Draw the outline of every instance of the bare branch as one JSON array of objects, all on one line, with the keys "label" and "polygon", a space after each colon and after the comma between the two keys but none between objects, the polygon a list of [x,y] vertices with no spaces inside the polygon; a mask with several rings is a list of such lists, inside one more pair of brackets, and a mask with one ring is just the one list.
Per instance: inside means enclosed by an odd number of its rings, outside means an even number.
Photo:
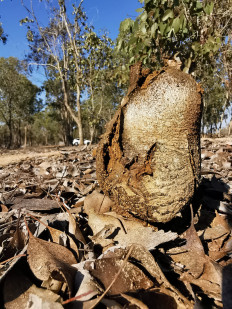
[{"label": "bare branch", "polygon": [[28,63],[28,65],[44,66],[52,67],[56,69],[57,70],[58,69],[57,66],[51,65],[53,64],[50,64],[46,63],[48,64],[34,63]]}]

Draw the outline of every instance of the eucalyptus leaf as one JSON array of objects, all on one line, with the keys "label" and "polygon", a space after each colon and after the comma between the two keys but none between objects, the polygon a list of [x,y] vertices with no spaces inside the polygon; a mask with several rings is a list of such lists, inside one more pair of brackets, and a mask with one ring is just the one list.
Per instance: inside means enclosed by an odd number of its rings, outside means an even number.
[{"label": "eucalyptus leaf", "polygon": [[144,11],[141,16],[140,18],[142,22],[145,22],[147,18],[147,13],[148,12]]},{"label": "eucalyptus leaf", "polygon": [[183,25],[183,23],[185,16],[183,12],[182,12],[179,17],[181,25],[182,23]]},{"label": "eucalyptus leaf", "polygon": [[158,29],[158,24],[156,23],[154,23],[151,28],[151,35],[153,38],[155,34],[157,29]]},{"label": "eucalyptus leaf", "polygon": [[166,24],[165,24],[161,22],[159,25],[159,27],[161,35],[163,35],[166,27]]},{"label": "eucalyptus leaf", "polygon": [[205,54],[210,52],[211,50],[211,49],[209,44],[205,44],[203,48],[203,53]]},{"label": "eucalyptus leaf", "polygon": [[122,39],[120,39],[117,43],[117,49],[120,50],[122,45]]},{"label": "eucalyptus leaf", "polygon": [[192,46],[192,48],[196,53],[200,48],[201,47],[200,43],[196,42],[193,42],[191,48]]},{"label": "eucalyptus leaf", "polygon": [[172,29],[171,27],[167,25],[164,32],[164,35],[167,35],[169,37],[171,35]]},{"label": "eucalyptus leaf", "polygon": [[175,33],[179,33],[178,32],[180,28],[181,22],[179,17],[176,17],[173,21],[172,26],[174,30]]},{"label": "eucalyptus leaf", "polygon": [[157,8],[154,13],[154,17],[153,17],[155,21],[159,16],[160,14],[160,12],[159,8]]},{"label": "eucalyptus leaf", "polygon": [[144,40],[144,45],[150,47],[151,43],[151,40],[148,38]]},{"label": "eucalyptus leaf", "polygon": [[146,29],[146,24],[144,23],[142,23],[140,27],[140,29],[142,33],[142,34],[146,34],[147,30]]},{"label": "eucalyptus leaf", "polygon": [[189,58],[185,60],[185,66],[186,68],[190,68],[192,62],[192,58],[190,56]]},{"label": "eucalyptus leaf", "polygon": [[162,18],[162,21],[165,21],[169,18],[173,18],[174,17],[174,13],[171,9],[167,9],[169,10],[166,10]]},{"label": "eucalyptus leaf", "polygon": [[127,31],[129,27],[131,24],[131,19],[127,18],[129,19],[125,19],[122,23],[121,21],[120,28],[122,31]]},{"label": "eucalyptus leaf", "polygon": [[213,0],[212,2],[206,4],[206,5],[203,9],[206,14],[209,15],[213,12],[214,4]]},{"label": "eucalyptus leaf", "polygon": [[135,34],[138,30],[139,28],[139,26],[138,19],[137,21],[136,19],[133,25],[133,30]]},{"label": "eucalyptus leaf", "polygon": [[198,9],[202,9],[202,2],[198,1],[196,3],[196,8]]}]

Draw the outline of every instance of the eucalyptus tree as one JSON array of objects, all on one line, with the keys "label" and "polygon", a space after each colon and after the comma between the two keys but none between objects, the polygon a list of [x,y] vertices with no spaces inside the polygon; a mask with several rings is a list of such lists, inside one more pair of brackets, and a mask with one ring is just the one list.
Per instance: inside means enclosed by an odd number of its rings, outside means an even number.
[{"label": "eucalyptus tree", "polygon": [[46,108],[38,113],[35,114],[33,118],[32,131],[33,139],[35,144],[42,144],[44,145],[53,144],[57,145],[61,140],[62,142],[62,131],[63,131],[58,118],[57,119],[57,114],[54,114],[54,112],[51,107],[52,106],[47,106]]},{"label": "eucalyptus tree", "polygon": [[[79,135],[81,143],[83,143],[83,135],[81,109],[80,98],[81,100],[81,92],[83,88],[82,77],[83,79],[82,71],[83,53],[83,36],[89,29],[86,22],[87,18],[82,6],[82,0],[77,8],[73,5],[72,21],[69,20],[66,11],[65,1],[58,1],[57,8],[53,7],[51,8],[52,16],[47,26],[43,27],[40,23],[36,15],[31,0],[31,5],[29,8],[24,4],[29,16],[22,20],[21,23],[27,23],[28,30],[27,35],[31,52],[28,58],[32,61],[31,64],[44,66],[46,73],[59,81],[63,96],[63,104],[70,115],[77,125],[79,130]],[[75,91],[76,106],[74,109],[69,95],[71,90]]]},{"label": "eucalyptus tree", "polygon": [[115,62],[114,53],[114,43],[108,36],[106,32],[101,35],[97,35],[94,31],[90,31],[85,37],[86,53],[84,74],[86,83],[87,97],[83,103],[83,111],[89,130],[91,143],[96,135],[96,130],[100,130],[107,121],[111,119],[113,113],[122,95],[121,87],[118,85],[117,80],[114,75]]},{"label": "eucalyptus tree", "polygon": [[[50,111],[49,116],[56,122],[60,132],[60,141],[62,141],[66,144],[71,143],[73,138],[73,130],[75,123],[63,103],[64,99],[62,88],[60,86],[60,80],[56,78],[56,76],[50,72],[48,79],[44,83],[44,87],[46,94],[46,101],[47,107]],[[75,105],[75,94],[70,88],[69,95],[69,102],[73,109]],[[82,117],[83,119],[83,114]]]},{"label": "eucalyptus tree", "polygon": [[[85,89],[88,83],[84,74],[86,66],[86,58],[89,52],[89,48],[88,44],[93,44],[88,34],[92,33],[92,27],[88,27],[86,14],[84,11],[82,5],[83,0],[81,0],[78,6],[73,5],[73,13],[68,16],[65,1],[58,1],[55,9],[54,3],[51,3],[52,15],[47,26],[43,27],[38,20],[32,6],[32,1],[30,8],[26,7],[30,16],[20,22],[27,23],[28,29],[27,35],[31,52],[29,56],[30,63],[44,66],[48,78],[55,79],[59,82],[62,93],[63,103],[68,114],[67,119],[70,116],[77,125],[79,133],[80,143],[83,143],[83,130],[81,100],[81,96]],[[73,106],[73,99],[75,99],[75,106]]]},{"label": "eucalyptus tree", "polygon": [[[124,20],[120,26],[120,32],[117,41],[117,48],[120,53],[125,55],[128,60],[128,64],[122,63],[118,68],[118,74],[120,79],[124,80],[128,76],[129,66],[137,62],[142,62],[144,66],[157,69],[164,65],[166,58],[179,58],[182,63],[182,69],[186,72],[192,73],[199,82],[200,80],[206,92],[213,87],[217,94],[216,100],[210,93],[205,96],[204,104],[207,104],[204,113],[209,113],[204,118],[208,126],[210,122],[209,114],[213,123],[217,120],[221,122],[229,105],[231,104],[231,91],[232,87],[231,76],[231,49],[232,39],[231,35],[232,31],[232,11],[231,0],[224,0],[220,1],[212,0],[172,0],[139,0],[143,6],[137,10],[141,14],[134,20],[129,18]],[[218,85],[213,85],[212,81],[216,82]],[[217,105],[217,111],[215,111],[215,105]],[[219,87],[220,91],[215,90]],[[218,96],[220,93],[221,99]]]},{"label": "eucalyptus tree", "polygon": [[[15,144],[17,136],[20,140],[21,131],[21,126],[27,127],[31,120],[32,115],[39,110],[41,106],[41,102],[36,97],[40,90],[37,86],[33,85],[24,74],[25,74],[25,63],[15,58],[11,57],[9,58],[0,58],[0,119],[8,128],[9,134],[8,143],[7,147],[11,147],[13,142],[13,136],[14,138]],[[18,144],[22,144],[19,139]],[[25,139],[27,134],[24,134]]]},{"label": "eucalyptus tree", "polygon": [[139,0],[144,6],[136,11],[141,12],[136,20],[126,19],[121,23],[118,39],[118,49],[124,49],[130,57],[130,63],[141,61],[146,65],[162,65],[165,57],[171,57],[178,56],[183,63],[183,67],[185,71],[193,71],[196,67],[196,63],[203,60],[206,61],[211,60],[218,51],[228,35],[232,26],[232,21],[231,17],[232,13],[231,0],[214,1],[214,0],[207,1],[193,0],[176,0],[172,1],[166,0]]}]

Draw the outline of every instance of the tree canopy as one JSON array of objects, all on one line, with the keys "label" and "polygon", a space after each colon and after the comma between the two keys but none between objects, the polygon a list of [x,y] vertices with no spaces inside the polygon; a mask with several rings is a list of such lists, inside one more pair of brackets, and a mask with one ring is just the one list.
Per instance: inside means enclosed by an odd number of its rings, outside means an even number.
[{"label": "tree canopy", "polygon": [[2,26],[2,24],[0,21],[0,41],[4,42],[2,43],[5,44],[7,40],[7,36],[4,32],[4,30]]},{"label": "tree canopy", "polygon": [[[8,58],[0,58],[0,121],[5,124],[8,128],[8,133],[7,146],[11,147],[13,143],[16,144],[20,144],[20,141],[16,139],[20,139],[19,132],[21,130],[21,126],[29,123],[33,114],[37,112],[40,108],[40,101],[36,97],[40,90],[37,86],[33,85],[29,79],[25,75],[25,62],[24,62],[12,57]],[[17,130],[18,134],[14,134]]]},{"label": "tree canopy", "polygon": [[182,64],[181,68],[186,72],[192,73],[198,82],[200,82],[205,92],[204,101],[203,127],[212,128],[216,129],[221,128],[223,120],[228,116],[227,113],[231,103],[232,75],[231,61],[232,53],[232,8],[230,0],[215,1],[183,0],[176,0],[172,1],[168,0],[140,0],[144,7],[137,9],[140,14],[135,20],[128,18],[123,21],[120,26],[120,32],[117,41],[117,51],[127,59],[120,62],[120,69],[118,73],[119,79],[125,82],[128,78],[129,66],[137,62],[141,62],[146,67],[157,69],[164,65],[166,60],[172,58],[179,60]]},{"label": "tree canopy", "polygon": [[229,30],[232,26],[231,16],[232,12],[232,8],[229,4],[230,1],[226,0],[221,1],[177,0],[172,1],[168,0],[139,0],[144,6],[137,10],[142,13],[134,20],[130,19],[126,19],[121,23],[120,32],[118,39],[118,49],[124,49],[130,57],[129,63],[141,61],[146,65],[156,66],[163,64],[164,57],[171,57],[178,56],[182,62],[184,70],[195,70],[198,62],[203,62],[211,61],[217,52],[219,52],[221,47],[226,41],[229,35]]},{"label": "tree canopy", "polygon": [[[28,57],[29,63],[39,66],[42,65],[45,69],[48,79],[57,85],[60,85],[60,97],[67,112],[66,122],[70,116],[78,128],[78,132],[81,143],[83,142],[83,112],[90,128],[89,132],[92,140],[95,133],[96,125],[94,117],[98,118],[102,110],[103,100],[99,103],[96,93],[105,89],[106,80],[112,79],[112,72],[113,44],[109,37],[104,33],[101,35],[95,33],[93,26],[88,26],[86,14],[82,6],[82,0],[77,7],[73,5],[73,10],[72,15],[68,15],[65,1],[58,1],[58,8],[53,7],[50,20],[46,27],[42,27],[39,23],[35,13],[32,8],[27,8],[29,16],[21,21],[21,23],[26,23],[28,28],[27,36],[30,46],[31,52]],[[91,111],[88,109],[83,110],[87,104],[83,105],[81,101],[82,96],[90,99],[91,103]],[[66,142],[70,144],[70,132],[67,132]],[[87,116],[89,110],[91,115]],[[46,86],[46,91],[50,88]]]}]

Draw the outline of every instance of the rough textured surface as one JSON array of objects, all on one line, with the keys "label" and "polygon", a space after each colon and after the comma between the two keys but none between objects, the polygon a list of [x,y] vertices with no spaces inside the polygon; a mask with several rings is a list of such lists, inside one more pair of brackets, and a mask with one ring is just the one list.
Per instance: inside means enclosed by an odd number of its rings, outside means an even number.
[{"label": "rough textured surface", "polygon": [[163,222],[169,221],[190,201],[199,182],[200,168],[200,137],[201,99],[200,88],[191,76],[173,67],[165,67],[161,71],[150,74],[143,83],[138,85],[126,98],[121,108],[109,124],[98,147],[97,164],[97,177],[100,185],[105,193],[109,195],[116,203],[115,210],[123,214],[130,213],[144,220]]}]

